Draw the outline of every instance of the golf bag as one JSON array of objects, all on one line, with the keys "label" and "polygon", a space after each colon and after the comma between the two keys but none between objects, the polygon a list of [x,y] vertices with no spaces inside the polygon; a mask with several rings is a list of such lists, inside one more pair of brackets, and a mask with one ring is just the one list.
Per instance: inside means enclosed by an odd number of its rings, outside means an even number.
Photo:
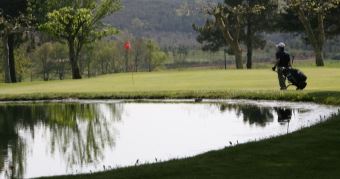
[{"label": "golf bag", "polygon": [[297,69],[291,68],[284,68],[283,71],[283,75],[287,78],[290,83],[288,86],[289,86],[293,85],[297,87],[297,90],[302,90],[307,86],[306,79],[307,81],[307,77],[304,73]]}]

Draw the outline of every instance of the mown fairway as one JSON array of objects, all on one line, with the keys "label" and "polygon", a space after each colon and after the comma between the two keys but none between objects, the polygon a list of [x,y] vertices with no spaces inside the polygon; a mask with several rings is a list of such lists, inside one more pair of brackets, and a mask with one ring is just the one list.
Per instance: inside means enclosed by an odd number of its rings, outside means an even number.
[{"label": "mown fairway", "polygon": [[[41,82],[27,82],[15,84],[0,84],[0,95],[36,94],[53,93],[88,93],[131,92],[149,92],[172,91],[198,91],[202,90],[207,91],[234,90],[278,90],[277,74],[268,69],[261,69],[259,70],[227,70],[229,71],[219,70],[179,71],[170,71],[146,73],[131,73],[107,75],[89,79]],[[340,91],[340,68],[303,68],[302,71],[309,77],[307,91]]]}]

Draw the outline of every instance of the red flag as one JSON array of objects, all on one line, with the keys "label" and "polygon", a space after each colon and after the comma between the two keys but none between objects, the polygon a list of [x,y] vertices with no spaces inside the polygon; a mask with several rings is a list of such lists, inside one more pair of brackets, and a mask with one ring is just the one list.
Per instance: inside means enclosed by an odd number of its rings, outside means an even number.
[{"label": "red flag", "polygon": [[124,45],[124,47],[126,50],[130,50],[131,49],[131,45],[130,41],[127,41]]}]

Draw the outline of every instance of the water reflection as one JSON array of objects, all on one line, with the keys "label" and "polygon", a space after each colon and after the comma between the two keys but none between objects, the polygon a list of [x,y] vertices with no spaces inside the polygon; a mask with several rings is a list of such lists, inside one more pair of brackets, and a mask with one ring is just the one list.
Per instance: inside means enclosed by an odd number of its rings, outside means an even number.
[{"label": "water reflection", "polygon": [[[26,151],[26,146],[37,137],[35,131],[43,129],[46,133],[43,135],[48,135],[49,151],[53,156],[57,151],[61,152],[69,168],[76,164],[81,165],[100,161],[104,157],[103,150],[108,147],[114,148],[116,132],[111,126],[112,121],[121,121],[121,114],[123,110],[122,105],[116,104],[104,104],[100,105],[86,104],[77,104],[47,103],[45,104],[5,105],[0,105],[0,169],[5,177],[23,178],[24,176],[27,159],[26,155],[28,151]],[[19,131],[24,131],[24,136],[20,138]]]},{"label": "water reflection", "polygon": [[291,109],[287,108],[276,108],[278,107],[274,108],[277,114],[278,118],[278,122],[281,124],[289,123],[292,117],[292,113],[293,113]]},{"label": "water reflection", "polygon": [[292,131],[299,129],[305,125],[307,120],[313,122],[317,121],[320,114],[327,116],[336,110],[314,105],[306,107],[302,105],[284,107],[280,104],[274,105],[263,105],[210,102],[212,103],[186,103],[182,102],[170,103],[151,102],[147,103],[137,103],[133,102],[125,103],[99,101],[95,102],[84,101],[75,103],[50,103],[0,104],[0,178],[20,178],[81,173],[92,171],[99,171],[109,167],[134,165],[138,159],[139,163],[156,161],[155,159],[164,160],[195,155],[204,152],[228,146],[230,141],[243,143],[252,140],[286,133],[288,128]]},{"label": "water reflection", "polygon": [[253,105],[238,105],[234,104],[232,105],[224,104],[220,104],[219,108],[221,112],[229,111],[236,111],[237,116],[243,118],[243,121],[250,124],[250,125],[254,125],[264,127],[269,123],[274,121],[273,114],[273,109],[269,107],[261,107]]}]

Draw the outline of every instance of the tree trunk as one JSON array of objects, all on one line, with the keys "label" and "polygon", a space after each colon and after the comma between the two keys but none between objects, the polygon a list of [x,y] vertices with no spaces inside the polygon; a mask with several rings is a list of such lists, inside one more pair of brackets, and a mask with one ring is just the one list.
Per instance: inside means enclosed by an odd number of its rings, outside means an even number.
[{"label": "tree trunk", "polygon": [[72,78],[75,79],[80,79],[83,77],[81,77],[79,68],[78,63],[78,58],[75,51],[75,45],[73,40],[71,40],[68,42],[69,48],[69,57],[71,65],[72,73]]},{"label": "tree trunk", "polygon": [[324,51],[325,37],[324,20],[324,16],[322,14],[318,14],[318,29],[319,33],[315,33],[317,34],[317,37],[315,38],[319,39],[317,41],[315,53],[316,59],[316,65],[319,66],[324,66]]},{"label": "tree trunk", "polygon": [[247,64],[247,69],[252,69],[252,55],[253,53],[252,44],[250,48],[247,44],[247,62],[246,66]]},{"label": "tree trunk", "polygon": [[152,70],[152,63],[151,65],[152,61],[152,52],[149,48],[148,57],[148,71],[151,72]]},{"label": "tree trunk", "polygon": [[5,65],[5,82],[8,83],[15,83],[17,82],[16,75],[15,63],[14,50],[14,34],[8,34],[4,39],[6,52]]},{"label": "tree trunk", "polygon": [[104,61],[105,60],[101,59],[101,74],[104,74],[104,68],[105,64],[104,66]]},{"label": "tree trunk", "polygon": [[243,63],[242,54],[242,50],[239,43],[236,40],[232,45],[231,47],[234,53],[235,59],[236,69],[243,69]]},{"label": "tree trunk", "polygon": [[60,80],[64,80],[65,76],[65,68],[64,63],[63,61],[60,68],[61,72],[60,70],[60,75],[59,76]]},{"label": "tree trunk", "polygon": [[8,39],[6,35],[3,39],[3,43],[5,48],[4,64],[3,69],[4,67],[4,73],[5,83],[10,83],[11,81],[11,79],[9,67],[9,52]]},{"label": "tree trunk", "polygon": [[224,65],[226,71],[227,69],[227,52],[228,54],[226,47],[224,50]]},{"label": "tree trunk", "polygon": [[44,81],[48,81],[47,74],[47,67],[46,63],[47,57],[45,56],[43,57],[42,58],[42,69],[43,67],[42,76]]},{"label": "tree trunk", "polygon": [[247,33],[247,44],[246,42],[247,48],[247,65],[246,63],[247,69],[252,69],[252,62],[253,48],[252,27],[252,25],[248,17]]},{"label": "tree trunk", "polygon": [[323,48],[325,40],[324,20],[324,15],[320,13],[316,15],[318,20],[317,23],[317,30],[315,33],[314,29],[316,28],[313,28],[311,23],[308,19],[307,15],[304,13],[302,9],[298,9],[297,13],[300,21],[304,27],[305,30],[309,40],[312,45],[313,46],[316,60],[316,65],[319,66],[324,66]]},{"label": "tree trunk", "polygon": [[87,60],[87,76],[89,79],[91,75],[90,72],[90,60]]},{"label": "tree trunk", "polygon": [[239,43],[239,36],[241,29],[239,21],[239,17],[237,17],[238,21],[237,25],[236,23],[237,28],[236,33],[235,31],[234,36],[232,36],[230,30],[230,26],[228,26],[228,22],[223,20],[223,17],[219,16],[220,15],[215,15],[215,19],[216,19],[218,25],[223,33],[223,36],[226,42],[226,43],[230,45],[234,53],[236,62],[236,68],[239,69],[243,69],[242,52],[242,50]]},{"label": "tree trunk", "polygon": [[108,74],[109,72],[109,67],[110,63],[109,65],[108,61],[107,59],[105,69],[105,74]]},{"label": "tree trunk", "polygon": [[316,48],[314,49],[315,53],[316,65],[319,66],[324,66],[324,59],[322,47],[318,47],[320,48]]},{"label": "tree trunk", "polygon": [[15,63],[14,50],[14,34],[10,34],[8,37],[9,56],[9,65],[11,80],[12,83],[16,83],[17,82],[16,73]]},{"label": "tree trunk", "polygon": [[115,58],[112,58],[112,71],[110,72],[115,73],[116,73],[116,67],[115,62]]},{"label": "tree trunk", "polygon": [[148,62],[148,71],[151,72],[152,71],[151,66],[151,59],[149,59]]},{"label": "tree trunk", "polygon": [[48,72],[44,72],[44,81],[48,81],[49,79],[49,73]]},{"label": "tree trunk", "polygon": [[236,51],[235,49],[235,54],[236,68],[239,69],[243,69],[243,65],[242,54],[242,50],[238,50]]}]

